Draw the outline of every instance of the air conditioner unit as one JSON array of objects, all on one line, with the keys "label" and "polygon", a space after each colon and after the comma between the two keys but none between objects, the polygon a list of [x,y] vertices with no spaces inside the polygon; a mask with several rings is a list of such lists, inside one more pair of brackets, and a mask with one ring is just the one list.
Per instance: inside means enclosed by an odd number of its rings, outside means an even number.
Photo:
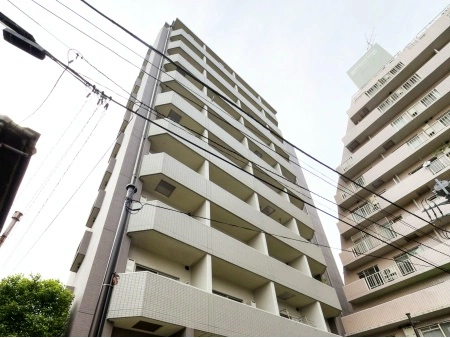
[{"label": "air conditioner unit", "polygon": [[414,337],[416,336],[414,330],[412,326],[406,326],[408,327],[403,327],[402,329],[405,335],[405,337]]},{"label": "air conditioner unit", "polygon": [[248,306],[249,305],[254,308],[256,308],[256,302],[252,300],[248,302]]}]

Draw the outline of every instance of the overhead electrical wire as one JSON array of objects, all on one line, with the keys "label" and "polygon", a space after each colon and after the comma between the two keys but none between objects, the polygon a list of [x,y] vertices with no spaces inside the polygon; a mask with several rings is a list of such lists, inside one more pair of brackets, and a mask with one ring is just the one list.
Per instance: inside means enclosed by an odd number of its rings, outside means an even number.
[{"label": "overhead electrical wire", "polygon": [[20,264],[27,256],[43,236],[54,223],[59,216],[64,210],[76,194],[81,188],[103,159],[109,152],[110,150],[116,142],[117,137],[112,144],[108,148],[91,170],[85,177],[72,194],[66,201],[65,203],[55,216],[40,235],[37,238],[29,249],[16,265],[14,267],[11,271],[14,272],[15,270]]},{"label": "overhead electrical wire", "polygon": [[[217,93],[217,95],[226,101],[228,101],[229,100],[221,95],[222,94]],[[300,151],[302,150],[296,148],[296,147],[285,140],[284,141],[292,146],[296,149]],[[261,125],[265,128],[269,130],[269,132],[273,132],[272,133],[274,132],[266,127],[267,126]],[[248,113],[247,113],[241,109],[238,108],[241,108],[236,106],[236,108],[237,108],[242,111],[248,115]],[[215,91],[211,88],[209,88],[210,90],[214,92]],[[177,68],[179,67],[178,65],[174,64]],[[249,115],[251,118],[255,120],[251,115]],[[260,122],[256,120],[256,122],[261,124]],[[167,59],[169,58],[163,55],[161,55],[167,58]],[[207,87],[208,87],[207,85],[202,83],[204,85]],[[78,30],[77,28],[72,25],[72,26]],[[228,103],[232,104],[232,102],[228,102]],[[297,198],[297,196],[293,196],[293,197]],[[105,46],[105,48],[109,48]],[[66,20],[61,19],[64,21]],[[87,34],[83,33],[84,34],[86,35]],[[115,53],[116,55],[118,54],[116,53]],[[199,81],[200,80],[196,79],[197,80]],[[125,105],[124,108],[126,108]],[[278,137],[280,137],[279,134]],[[334,216],[330,215],[331,216],[333,217]],[[102,45],[104,46],[103,43]],[[169,60],[171,61],[170,58]],[[74,75],[73,73],[72,75]],[[318,210],[320,210],[319,208]]]},{"label": "overhead electrical wire", "polygon": [[[307,244],[314,246],[320,247],[324,247],[337,250],[354,253],[352,250],[338,248],[318,243],[311,242],[307,240],[280,235],[268,232],[264,230],[258,229],[260,230],[250,228],[232,223],[222,221],[200,216],[194,215],[175,209],[162,206],[155,205],[150,202],[145,203],[135,200],[131,201],[140,205],[140,208],[129,208],[130,213],[134,214],[140,211],[143,207],[148,206],[182,214],[189,216],[193,218],[205,220],[220,224],[234,227],[254,232],[263,233],[271,236],[290,240]],[[365,256],[383,259],[384,260],[395,261],[395,259],[371,254],[364,254],[364,253],[360,256]],[[414,264],[416,265],[426,267],[433,267],[432,265]]]},{"label": "overhead electrical wire", "polygon": [[39,111],[39,110],[45,103],[53,92],[60,80],[64,74],[66,70],[64,69],[62,73],[60,75],[50,91],[46,97],[42,102],[33,112],[20,122],[18,124],[20,125],[30,118]]},{"label": "overhead electrical wire", "polygon": [[[100,73],[111,81],[117,86],[127,93],[128,94],[129,94],[124,88],[119,85],[96,67],[94,66],[85,59],[82,57],[85,61]],[[65,20],[57,16],[59,18],[87,36],[90,36],[88,35],[69,23]],[[168,88],[179,94],[179,93],[174,90],[174,89],[167,85],[166,85]],[[392,231],[399,235],[403,237],[404,235],[392,230],[390,231]],[[372,222],[382,227],[384,227],[384,225],[382,225],[376,222]],[[103,46],[105,46],[99,42],[91,37],[93,40],[99,43]],[[413,240],[413,241],[423,245],[421,242]],[[375,231],[368,229],[365,230],[372,231],[378,235]],[[140,68],[139,67],[133,64],[136,68]],[[144,72],[150,76],[152,76],[151,75],[144,71]],[[434,240],[438,240],[437,239],[431,236]],[[347,218],[349,217],[345,216],[341,215],[341,216]],[[330,202],[335,204],[337,203],[332,202],[328,200]],[[113,52],[117,55],[120,56],[117,53]],[[220,116],[214,115],[218,118]],[[413,229],[416,230],[421,231],[415,228]],[[362,218],[366,219],[368,218],[364,217]],[[345,209],[349,211],[351,210],[347,209]],[[112,51],[112,50],[108,48],[108,49]],[[182,96],[186,98],[186,97],[182,95]],[[290,161],[294,163],[296,162]],[[432,247],[426,246],[430,248]],[[322,197],[319,195],[318,195],[318,196]],[[160,79],[155,79],[158,80]],[[153,108],[148,108],[151,109]]]},{"label": "overhead electrical wire", "polygon": [[[102,32],[135,54],[142,58],[146,61],[143,57],[112,36],[88,20],[80,15],[64,4],[57,0],[57,2]],[[439,239],[419,229],[414,227],[406,222],[402,220],[400,222],[415,230],[421,234],[434,240],[440,243]],[[45,7],[41,6],[49,12],[54,15],[80,32],[89,37],[98,43],[105,47],[104,45],[97,40],[91,37],[79,29],[53,13],[47,9]],[[443,235],[447,235],[447,231],[440,228],[425,220],[417,215],[412,213],[405,209],[400,208],[417,217],[418,217],[434,227],[439,231],[443,231]],[[256,142],[263,145],[267,148],[277,153],[264,143],[259,141],[242,131],[239,131],[243,134]],[[195,104],[198,105],[196,102],[190,99],[168,86],[168,87],[181,96]],[[205,99],[199,95],[191,90],[183,84],[179,83],[184,87],[203,100]],[[370,203],[370,201],[357,193],[354,195]],[[227,123],[234,128],[230,123],[221,117],[213,114],[213,115]],[[383,214],[391,216],[395,216],[384,210],[380,210]],[[225,112],[228,116],[230,114],[221,108],[221,107],[215,104],[213,105]],[[336,187],[337,189],[343,191],[348,192],[348,188],[345,187],[341,190],[337,185]],[[263,125],[258,121],[244,111],[248,115],[252,118],[257,122],[267,129],[267,127]],[[299,166],[299,164],[294,161],[287,159],[287,160],[295,165]],[[173,77],[162,69],[160,70],[176,81]],[[165,57],[176,66],[171,59],[160,53],[160,55]],[[127,92],[113,80],[109,79],[123,90]],[[113,51],[107,47],[106,47],[115,54],[123,59],[124,58]],[[158,81],[161,82],[160,80],[156,78],[144,71],[144,72]],[[103,75],[106,76],[104,73],[100,72],[97,68],[92,66]],[[127,60],[132,65],[139,69],[139,67],[133,64]],[[297,158],[295,155],[288,153],[288,154]],[[159,69],[155,64],[149,63],[151,64]],[[150,49],[154,50],[154,48],[150,46]],[[186,70],[182,67],[183,71]],[[338,185],[342,185],[339,182]],[[200,80],[194,78],[198,81]],[[221,97],[219,93],[217,94]],[[261,136],[263,135],[257,133]],[[354,183],[358,183],[353,181],[352,181]],[[351,211],[352,210],[346,209],[347,210]],[[243,111],[242,109],[239,110]]]},{"label": "overhead electrical wire", "polygon": [[28,212],[28,211],[36,201],[38,196],[39,196],[45,187],[61,164],[77,141],[81,134],[85,129],[91,120],[98,110],[99,107],[97,106],[89,117],[85,123],[82,128],[74,138],[70,145],[66,148],[64,153],[61,156],[58,161],[54,166],[51,172],[47,176],[43,183],[40,186],[34,195],[33,195],[24,209],[24,213]]},{"label": "overhead electrical wire", "polygon": [[[52,190],[48,195],[46,199],[40,207],[37,213],[34,217],[27,229],[22,235],[18,242],[20,243],[30,230],[32,226],[43,210],[65,176],[90,138],[95,130],[102,119],[107,109],[104,109],[99,119],[96,123],[86,139],[77,152],[57,182],[54,186]],[[98,109],[98,105],[88,120],[72,143],[67,151],[63,155],[62,159],[67,155],[72,146],[78,138],[85,128]],[[52,175],[56,170],[59,166],[60,162],[58,162],[51,174]],[[31,200],[32,204],[37,200],[36,198]],[[39,195],[42,192],[43,188],[39,191]],[[29,210],[30,207],[27,206],[26,210]],[[15,250],[10,253],[10,257]]]},{"label": "overhead electrical wire", "polygon": [[[406,209],[394,202],[390,201],[381,195],[367,188],[343,174],[311,155],[283,137],[276,132],[259,121],[231,100],[226,97],[212,88],[206,83],[199,79],[188,70],[174,62],[171,58],[144,41],[144,40],[140,38],[127,29],[110,18],[84,0],[80,0],[90,8],[138,41],[156,53],[170,62],[175,67],[197,82],[202,85],[234,107],[248,116],[262,126],[279,139],[285,142],[304,155],[347,180],[355,184],[362,189],[371,193],[390,204],[421,220],[434,227],[436,226],[422,217]],[[450,231],[444,230],[449,233]]]},{"label": "overhead electrical wire", "polygon": [[[137,111],[130,111],[134,114],[146,120],[150,123],[154,124],[160,128],[170,133],[175,135],[181,139],[185,142],[190,144],[221,160],[251,176],[276,188],[278,188],[269,182],[263,180],[256,176],[251,174],[244,169],[229,161],[215,154],[209,150],[203,148],[185,138],[162,126],[155,122],[155,120],[152,120],[141,114]],[[418,256],[400,248],[380,238],[376,238],[380,241],[404,253],[436,268],[446,273],[450,274],[450,271],[447,270]],[[87,80],[83,78],[74,70],[69,67],[68,68],[71,74],[82,83],[86,86],[86,85],[93,86]],[[319,208],[308,202],[304,201],[305,204],[316,209],[321,212],[336,219],[339,219],[337,217]],[[359,229],[355,226],[345,221],[341,220],[341,222],[359,230],[364,233],[374,238],[374,236],[367,232],[363,229]],[[56,63],[62,67],[66,66],[53,56],[49,55]],[[119,105],[128,110],[128,108],[124,105],[112,98],[110,100],[118,105]],[[287,193],[293,197],[297,196]]]},{"label": "overhead electrical wire", "polygon": [[32,176],[27,181],[25,184],[23,184],[24,187],[18,195],[17,198],[20,198],[23,193],[25,190],[34,179],[39,172],[40,170],[47,161],[48,158],[59,144],[63,138],[71,127],[74,122],[77,118],[88,102],[90,98],[91,97],[85,99],[85,101],[74,117],[66,128],[62,133],[58,139],[54,144],[43,160],[41,162],[39,166],[34,172]]},{"label": "overhead electrical wire", "polygon": [[[281,178],[286,180],[285,177],[249,160],[240,154],[208,138],[186,126],[182,126],[188,130],[192,133],[199,135],[201,139],[206,139],[224,149],[236,154],[244,159],[245,161],[250,162],[255,165],[260,172],[262,172],[261,169],[269,172]],[[333,201],[329,200],[325,198],[319,194],[313,192],[307,188],[305,188],[288,180],[290,183],[295,185],[333,204],[337,205],[337,203]],[[425,235],[441,244],[442,242],[436,238],[427,234],[403,221],[404,224],[417,231],[421,231]],[[293,190],[305,197],[311,199],[309,196],[302,193],[297,190],[287,186],[280,181],[274,180],[279,183],[286,188]],[[161,114],[157,111],[142,102],[139,103],[156,114],[165,118],[165,116]],[[105,77],[112,82],[117,85],[112,79],[96,67],[89,63],[90,65]],[[419,241],[412,239],[411,241],[415,242],[428,248],[433,249],[431,246],[426,245]],[[382,236],[374,230],[366,228],[366,230],[374,233],[376,237]],[[392,229],[387,230],[403,237],[406,236]],[[169,123],[179,128],[184,131],[179,124],[173,123],[169,118]],[[371,222],[374,224],[386,229],[385,225],[377,222]],[[337,213],[343,218],[351,220],[350,216],[341,215],[343,214]],[[166,86],[170,89],[177,93],[174,89],[169,86]],[[243,160],[238,159],[230,154],[234,158],[239,161],[244,162]],[[217,147],[212,146],[214,145],[208,144],[216,149],[220,151]],[[126,90],[122,88],[128,95],[132,95],[126,91]],[[346,208],[343,208],[345,210],[352,211]],[[366,217],[361,217],[364,219],[369,219]],[[450,246],[448,244],[444,243],[446,246]],[[328,210],[330,208],[325,206]],[[323,206],[324,204],[318,203]],[[436,251],[440,253],[440,251]]]}]

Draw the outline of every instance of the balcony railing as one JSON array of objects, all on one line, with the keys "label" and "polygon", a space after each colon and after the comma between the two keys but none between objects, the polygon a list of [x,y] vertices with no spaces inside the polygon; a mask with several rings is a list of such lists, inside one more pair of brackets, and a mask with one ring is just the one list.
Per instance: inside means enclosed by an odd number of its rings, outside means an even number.
[{"label": "balcony railing", "polygon": [[381,271],[375,273],[371,275],[365,277],[366,283],[369,289],[373,289],[393,281],[404,276],[414,272],[416,269],[408,258],[407,260],[401,261]]},{"label": "balcony railing", "polygon": [[393,229],[392,224],[394,223],[390,222],[388,224],[380,226],[375,225],[367,229],[373,236],[369,236],[362,232],[352,236],[352,240],[355,238],[360,238],[359,242],[352,246],[351,249],[355,257],[357,257],[370,250],[378,246],[383,243],[383,241],[389,240],[393,238],[397,237],[397,233]]},{"label": "balcony railing", "polygon": [[280,316],[297,322],[310,326],[315,327],[314,322],[310,320],[305,316],[293,316],[287,309],[283,309],[279,311],[280,315]]},{"label": "balcony railing", "polygon": [[351,156],[349,159],[348,159],[344,162],[343,162],[341,166],[343,171],[345,171],[350,168],[354,164],[353,159]]},{"label": "balcony railing", "polygon": [[442,155],[431,162],[431,163],[428,168],[432,173],[433,174],[435,174],[439,172],[445,168],[446,167],[450,165],[450,160],[448,156],[449,154],[445,155]]},{"label": "balcony railing", "polygon": [[353,220],[357,223],[364,219],[374,212],[380,209],[380,207],[379,203],[365,203],[365,204],[356,209],[352,212],[352,216]]},{"label": "balcony railing", "polygon": [[431,125],[426,125],[423,129],[425,130],[416,135],[407,142],[408,146],[414,149],[418,148],[422,144],[429,140],[431,138],[435,136],[435,134],[439,132],[450,125],[450,111],[449,111]]},{"label": "balcony railing", "polygon": [[355,193],[362,188],[360,187],[365,185],[365,180],[363,176],[361,176],[353,180],[355,181],[351,183],[341,190],[341,194],[343,199],[344,199],[349,195],[353,193]]},{"label": "balcony railing", "polygon": [[421,79],[419,75],[415,74],[403,84],[392,94],[376,108],[382,113],[383,113],[387,110],[402,96],[408,91],[416,85]]}]

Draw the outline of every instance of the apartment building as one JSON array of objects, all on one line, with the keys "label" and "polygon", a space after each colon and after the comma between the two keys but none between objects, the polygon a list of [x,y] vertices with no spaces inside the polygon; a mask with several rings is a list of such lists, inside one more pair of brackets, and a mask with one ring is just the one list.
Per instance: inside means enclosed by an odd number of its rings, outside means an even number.
[{"label": "apartment building", "polygon": [[[127,111],[96,199],[86,223],[87,228],[75,255],[68,284],[75,292],[70,331],[71,336],[88,335],[125,196],[126,187],[136,174],[137,191],[134,196],[136,211],[130,215],[116,271],[120,274],[120,279],[113,292],[103,336],[332,336],[340,325],[334,321],[342,311],[335,289],[329,283],[341,284],[335,265],[326,271],[332,253],[314,244],[325,240],[317,214],[302,202],[305,198],[296,183],[305,184],[295,153],[265,127],[282,134],[277,126],[276,111],[188,28],[178,19],[171,25],[166,24],[161,30],[153,46],[170,57],[173,63],[149,50],[133,88],[128,107],[152,118],[149,124]],[[209,86],[231,100],[248,114],[243,113],[175,66],[183,67]],[[141,139],[144,148],[140,156]]]},{"label": "apartment building", "polygon": [[340,256],[344,267],[344,292],[353,309],[353,313],[342,318],[347,336],[416,336],[406,314],[410,313],[420,336],[450,336],[450,276],[448,272],[450,267],[449,232],[449,204],[437,205],[447,200],[433,193],[436,179],[450,180],[450,11],[448,6],[399,53],[387,63],[352,97],[348,117],[348,128],[343,139],[344,145],[342,164],[336,169],[348,178],[340,178],[340,186],[335,197],[342,215],[338,224],[343,251]]}]

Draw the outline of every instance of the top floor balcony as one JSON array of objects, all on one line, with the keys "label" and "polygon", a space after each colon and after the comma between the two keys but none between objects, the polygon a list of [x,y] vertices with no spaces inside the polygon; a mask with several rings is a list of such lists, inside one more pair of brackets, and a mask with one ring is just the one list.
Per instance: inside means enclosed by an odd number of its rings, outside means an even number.
[{"label": "top floor balcony", "polygon": [[[355,152],[360,146],[365,144],[368,140],[375,137],[380,131],[413,103],[415,99],[425,92],[443,78],[450,66],[450,44],[448,44],[436,54],[423,66],[419,69],[404,83],[386,98],[385,102],[375,107],[372,113],[359,123],[349,128],[343,139],[344,144],[350,151]],[[341,171],[343,169],[337,168]]]},{"label": "top floor balcony", "polygon": [[349,118],[355,122],[361,121],[371,111],[387,96],[389,92],[393,92],[396,88],[426,62],[433,54],[435,49],[440,51],[443,46],[449,42],[450,30],[450,20],[447,14],[450,11],[448,6],[426,27],[399,53],[388,63],[352,97],[351,107],[348,112]]},{"label": "top floor balcony", "polygon": [[393,146],[399,143],[428,120],[432,118],[448,105],[448,100],[450,96],[450,77],[448,76],[434,87],[418,97],[412,104],[389,123],[380,129],[378,133],[374,135],[357,149],[352,156],[342,163],[340,170],[344,172],[346,176],[352,176],[359,172],[366,167],[368,162],[377,161],[382,155],[385,156],[390,151],[389,145]]}]

